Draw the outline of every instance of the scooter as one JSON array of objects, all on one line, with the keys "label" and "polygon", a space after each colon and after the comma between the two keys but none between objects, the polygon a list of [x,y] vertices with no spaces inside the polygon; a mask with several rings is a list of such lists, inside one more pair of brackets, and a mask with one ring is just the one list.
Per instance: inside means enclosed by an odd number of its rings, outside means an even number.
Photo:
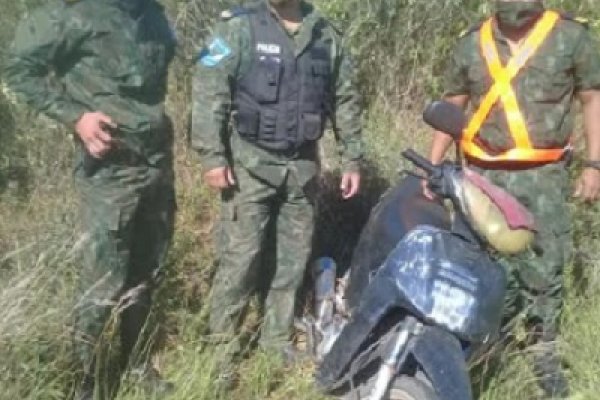
[{"label": "scooter", "polygon": [[[506,287],[505,271],[491,256],[490,248],[495,246],[514,253],[525,249],[533,237],[535,229],[531,214],[511,196],[473,171],[457,163],[432,164],[413,150],[406,150],[402,156],[426,173],[429,186],[438,199],[429,201],[422,193],[421,177],[410,175],[384,195],[373,211],[354,251],[351,266],[341,279],[337,279],[337,267],[333,259],[323,258],[315,263],[315,292],[314,315],[304,318],[299,325],[307,334],[307,348],[318,364],[315,379],[319,387],[340,399],[397,400],[468,400],[473,399],[467,363],[498,337]],[[465,126],[464,111],[449,103],[436,101],[425,110],[424,119],[429,125],[450,135],[458,142]],[[502,229],[488,227],[489,210],[481,212],[483,202],[485,208],[492,208],[496,218],[501,213]],[[443,199],[450,200],[454,212],[448,212]],[[505,236],[513,234],[513,241],[507,245]],[[492,239],[494,231],[503,237]]]}]

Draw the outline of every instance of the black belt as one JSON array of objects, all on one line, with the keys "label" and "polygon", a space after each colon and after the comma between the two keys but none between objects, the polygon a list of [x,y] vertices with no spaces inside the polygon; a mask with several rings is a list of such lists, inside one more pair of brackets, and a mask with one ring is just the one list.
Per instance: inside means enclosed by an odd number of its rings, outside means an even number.
[{"label": "black belt", "polygon": [[259,145],[255,144],[260,148],[270,153],[283,158],[290,159],[302,159],[311,160],[315,158],[317,153],[317,147],[316,142],[306,142],[298,147],[290,146],[290,148],[278,150],[269,149]]}]

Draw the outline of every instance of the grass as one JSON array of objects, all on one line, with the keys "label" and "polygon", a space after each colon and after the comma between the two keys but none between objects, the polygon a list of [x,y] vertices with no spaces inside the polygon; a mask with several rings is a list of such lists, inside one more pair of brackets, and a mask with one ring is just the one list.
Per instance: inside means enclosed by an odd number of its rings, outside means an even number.
[{"label": "grass", "polygon": [[[78,243],[75,207],[76,195],[67,173],[56,179],[36,184],[25,201],[15,201],[10,189],[4,192],[0,210],[0,354],[0,399],[61,399],[72,390],[72,382],[78,376],[71,363],[69,326],[78,261]],[[241,380],[237,389],[228,396],[218,396],[211,375],[216,367],[215,358],[207,341],[207,303],[213,269],[211,235],[218,209],[217,196],[201,184],[196,155],[190,154],[181,140],[177,149],[178,203],[177,233],[171,255],[171,268],[158,302],[166,330],[160,351],[154,361],[177,386],[176,400],[225,398],[244,399],[323,399],[313,388],[311,379],[312,367],[309,363],[291,371],[280,366],[277,361],[255,351],[239,365]],[[595,268],[599,262],[596,256],[598,246],[594,229],[599,211],[592,207],[578,207],[577,212],[578,259],[586,268],[581,272],[571,274],[565,310],[564,329],[561,346],[571,366],[570,373],[573,387],[587,399],[593,400],[600,387],[600,352],[597,347],[600,337],[597,327],[600,323],[600,276]],[[392,118],[374,108],[367,122],[368,155],[375,168],[370,171],[373,190],[397,179],[401,149],[409,143],[421,151],[425,146],[428,131],[423,128],[415,114],[404,113]],[[482,400],[531,399],[537,388],[530,370],[531,356],[516,347],[502,353],[499,366],[490,366],[485,386],[475,380]],[[145,399],[133,377],[125,377],[117,400]],[[374,202],[366,192],[361,207]],[[57,139],[68,147],[68,140],[57,135]],[[335,159],[328,164],[335,168]]]}]

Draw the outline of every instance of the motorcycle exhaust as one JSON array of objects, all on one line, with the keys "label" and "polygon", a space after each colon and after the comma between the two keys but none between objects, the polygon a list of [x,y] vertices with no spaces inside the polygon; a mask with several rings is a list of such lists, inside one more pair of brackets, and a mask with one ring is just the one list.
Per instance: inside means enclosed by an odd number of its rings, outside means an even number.
[{"label": "motorcycle exhaust", "polygon": [[320,329],[332,323],[335,310],[336,280],[337,266],[333,259],[327,257],[323,257],[315,261],[313,268],[315,279],[315,304],[314,302],[316,322]]},{"label": "motorcycle exhaust", "polygon": [[328,353],[347,322],[344,314],[340,314],[341,309],[345,310],[344,301],[343,297],[339,292],[345,288],[337,286],[337,267],[334,260],[326,256],[315,261],[312,269],[315,282],[314,317],[309,325],[311,326],[310,335],[308,335],[313,356],[317,362],[322,361],[323,357]]}]

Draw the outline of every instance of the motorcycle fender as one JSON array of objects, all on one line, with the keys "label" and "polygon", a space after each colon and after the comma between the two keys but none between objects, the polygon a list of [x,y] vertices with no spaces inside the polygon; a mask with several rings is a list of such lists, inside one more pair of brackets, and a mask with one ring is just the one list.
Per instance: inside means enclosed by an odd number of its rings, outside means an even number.
[{"label": "motorcycle fender", "polygon": [[438,328],[425,326],[422,332],[414,338],[412,353],[428,378],[440,399],[449,400],[472,400],[471,385],[464,354],[459,341],[452,335]]}]

